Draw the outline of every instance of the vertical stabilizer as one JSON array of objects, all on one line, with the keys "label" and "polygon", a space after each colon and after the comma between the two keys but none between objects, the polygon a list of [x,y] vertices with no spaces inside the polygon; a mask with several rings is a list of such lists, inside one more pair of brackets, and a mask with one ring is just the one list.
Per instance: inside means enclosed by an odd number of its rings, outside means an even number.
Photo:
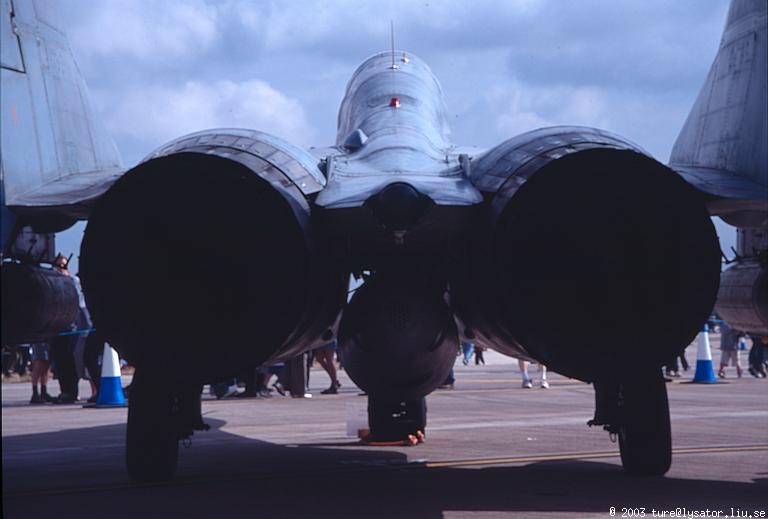
[{"label": "vertical stabilizer", "polygon": [[679,172],[691,183],[706,193],[733,200],[721,207],[722,212],[765,211],[765,202],[768,197],[768,81],[767,31],[768,3],[764,0],[732,0],[719,49],[705,82],[674,145],[670,159],[670,166]]},{"label": "vertical stabilizer", "polygon": [[2,61],[0,69],[2,109],[0,116],[3,202],[18,216],[26,215],[77,218],[88,217],[87,205],[106,190],[121,172],[120,158],[116,147],[90,102],[88,92],[59,21],[54,11],[58,6],[53,2],[42,0],[0,0],[0,30],[2,38]]}]

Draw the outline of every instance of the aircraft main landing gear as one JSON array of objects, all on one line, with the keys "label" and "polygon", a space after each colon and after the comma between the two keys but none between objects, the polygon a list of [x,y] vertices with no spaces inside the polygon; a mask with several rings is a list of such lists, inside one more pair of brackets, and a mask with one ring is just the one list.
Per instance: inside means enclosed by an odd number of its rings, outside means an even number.
[{"label": "aircraft main landing gear", "polygon": [[193,386],[183,391],[174,391],[166,384],[145,374],[142,376],[138,368],[130,390],[126,442],[126,464],[128,473],[131,479],[137,482],[149,482],[169,480],[174,477],[178,462],[179,441],[190,437],[194,430],[205,430],[209,427],[202,422],[200,410],[200,386]]},{"label": "aircraft main landing gear", "polygon": [[665,474],[671,466],[671,429],[666,385],[659,369],[655,373],[642,377],[631,377],[619,383],[595,383],[596,399],[596,415],[587,425],[602,425],[605,430],[618,437],[620,451],[623,468],[629,475],[644,476],[656,476]]}]

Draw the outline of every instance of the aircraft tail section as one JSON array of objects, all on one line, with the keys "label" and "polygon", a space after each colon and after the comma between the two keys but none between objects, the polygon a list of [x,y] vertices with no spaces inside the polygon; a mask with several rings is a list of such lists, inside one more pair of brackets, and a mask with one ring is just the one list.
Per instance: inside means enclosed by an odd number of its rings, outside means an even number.
[{"label": "aircraft tail section", "polygon": [[752,227],[764,224],[768,203],[768,123],[765,115],[768,111],[768,32],[767,28],[768,4],[765,0],[732,0],[719,49],[703,86],[674,145],[670,159],[670,166],[701,191],[717,198],[709,204],[710,212],[721,216],[734,225],[741,227]]},{"label": "aircraft tail section", "polygon": [[31,219],[47,228],[65,228],[76,220],[88,217],[91,205],[123,172],[116,146],[90,103],[88,92],[64,33],[58,28],[53,3],[40,0],[1,0],[0,27],[2,35],[2,61],[1,65],[2,111],[0,115],[2,142],[2,178],[3,200],[22,226]]}]

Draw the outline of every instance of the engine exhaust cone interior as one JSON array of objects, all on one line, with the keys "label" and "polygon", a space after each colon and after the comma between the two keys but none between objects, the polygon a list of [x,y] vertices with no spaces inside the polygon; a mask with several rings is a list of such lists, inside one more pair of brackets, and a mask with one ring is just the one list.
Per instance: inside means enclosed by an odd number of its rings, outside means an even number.
[{"label": "engine exhaust cone interior", "polygon": [[[97,325],[124,356],[134,363],[142,363],[145,358],[169,362],[179,370],[184,362],[187,369],[211,370],[212,366],[226,365],[221,356],[261,362],[277,349],[295,327],[306,304],[309,269],[309,258],[304,234],[289,204],[272,186],[238,163],[223,158],[196,153],[183,153],[145,162],[123,176],[96,207],[85,234],[81,259],[84,289]],[[216,355],[218,362],[209,362]]]},{"label": "engine exhaust cone interior", "polygon": [[713,225],[698,194],[668,168],[634,152],[599,149],[570,155],[554,162],[532,176],[512,198],[500,216],[494,243],[500,293],[497,303],[500,323],[534,356],[564,374],[588,380],[618,369],[632,370],[637,366],[659,366],[691,342],[713,308],[719,281],[720,251]]}]

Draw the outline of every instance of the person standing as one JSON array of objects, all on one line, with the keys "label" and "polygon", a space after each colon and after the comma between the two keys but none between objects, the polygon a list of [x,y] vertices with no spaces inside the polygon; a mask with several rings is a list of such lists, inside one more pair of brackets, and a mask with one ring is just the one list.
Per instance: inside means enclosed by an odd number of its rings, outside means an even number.
[{"label": "person standing", "polygon": [[[285,368],[285,364],[282,362],[276,364],[260,368],[260,374],[256,385],[261,388],[260,391],[261,394],[269,394],[272,388],[282,396],[286,396],[286,391],[281,380],[282,375]],[[276,381],[272,384],[271,389],[269,383],[273,375],[276,377]]]},{"label": "person standing", "polygon": [[473,354],[474,350],[474,344],[471,342],[467,342],[461,341],[462,362],[464,366],[468,365]]},{"label": "person standing", "polygon": [[[446,389],[453,390],[456,382],[454,368],[454,364],[451,364],[451,368],[449,373],[446,378],[441,385],[438,386],[438,389]],[[460,342],[457,352],[457,356],[462,355],[461,343]]]},{"label": "person standing", "polygon": [[100,384],[101,370],[99,358],[103,353],[105,341],[103,336],[98,330],[94,330],[86,336],[84,355],[83,353],[84,363],[91,389],[91,396],[87,402],[90,403],[96,403],[98,396],[98,392]]},{"label": "person standing", "polygon": [[306,354],[303,353],[291,359],[284,362],[285,365],[281,373],[281,385],[290,392],[291,396],[295,398],[311,398],[312,396],[307,387],[306,366]]},{"label": "person standing", "polygon": [[485,365],[484,354],[485,348],[480,346],[475,346],[474,350],[475,358],[475,365],[479,365],[481,364]]},{"label": "person standing", "polygon": [[452,365],[449,373],[446,378],[440,386],[438,386],[438,389],[454,389],[455,383],[455,375],[453,366]]},{"label": "person standing", "polygon": [[737,377],[742,378],[742,368],[740,364],[740,353],[738,347],[739,339],[742,334],[726,323],[723,323],[720,343],[721,357],[720,368],[717,375],[721,378],[726,378],[725,369],[728,366],[729,362],[736,367]]},{"label": "person standing", "polygon": [[328,389],[321,391],[321,394],[337,394],[341,384],[338,380],[334,357],[337,350],[337,341],[334,340],[315,350],[315,358],[328,375],[330,379],[330,385]]},{"label": "person standing", "polygon": [[752,343],[748,358],[748,370],[755,378],[766,378],[766,348],[768,348],[768,336],[750,335]]},{"label": "person standing", "polygon": [[[60,388],[60,394],[54,401],[54,403],[75,403],[78,399],[78,379],[74,356],[74,350],[77,339],[76,335],[67,334],[55,336],[51,343],[51,354]],[[59,253],[54,260],[54,270],[70,278],[70,273],[68,269],[68,259]],[[76,322],[72,324],[76,328]]]},{"label": "person standing", "polygon": [[673,377],[677,378],[681,377],[680,370],[679,366],[682,365],[684,371],[688,371],[689,365],[685,357],[684,351],[680,355],[676,355],[672,357],[670,361],[665,365],[665,372],[667,377]]},{"label": "person standing", "polygon": [[[533,382],[528,372],[528,368],[530,364],[529,361],[522,359],[518,359],[518,364],[522,378],[522,388],[533,388]],[[547,367],[543,364],[539,363],[540,381],[540,387],[544,389],[549,388],[549,385],[547,379]]]},{"label": "person standing", "polygon": [[[47,393],[47,386],[48,376],[51,365],[49,343],[33,343],[28,346],[31,348],[31,372],[32,394],[30,404],[41,404],[53,402],[55,400]],[[41,386],[38,392],[38,384]],[[27,345],[19,345],[21,347]]]},{"label": "person standing", "polygon": [[69,276],[75,286],[78,296],[79,311],[77,320],[75,324],[76,330],[73,341],[73,352],[75,367],[76,378],[75,385],[77,385],[80,379],[86,379],[90,382],[91,396],[88,400],[89,403],[96,403],[97,387],[93,380],[94,374],[90,372],[86,357],[86,352],[88,340],[93,331],[93,323],[88,309],[86,305],[85,299],[80,280],[79,275]]}]

